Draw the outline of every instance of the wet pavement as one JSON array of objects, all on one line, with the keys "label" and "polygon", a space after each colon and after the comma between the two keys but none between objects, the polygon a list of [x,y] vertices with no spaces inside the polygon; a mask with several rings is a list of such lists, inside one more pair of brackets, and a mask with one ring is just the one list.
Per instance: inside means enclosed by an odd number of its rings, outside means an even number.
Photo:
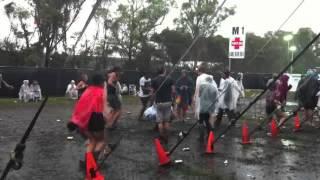
[{"label": "wet pavement", "polygon": [[[292,180],[315,180],[320,179],[320,156],[319,152],[320,130],[307,125],[304,126],[302,131],[297,133],[292,132],[293,120],[288,122],[277,138],[272,138],[267,135],[267,128],[256,132],[253,136],[251,145],[241,145],[241,121],[214,145],[215,154],[211,155],[204,154],[204,145],[199,142],[199,130],[197,126],[171,156],[171,160],[183,160],[183,164],[174,164],[168,167],[159,167],[153,141],[156,134],[152,129],[154,124],[146,121],[137,121],[137,113],[140,106],[138,100],[130,100],[124,107],[123,115],[118,129],[111,133],[111,141],[116,141],[122,136],[120,144],[116,150],[108,159],[101,169],[107,180],[172,180],[249,180],[253,179]],[[23,167],[18,171],[11,171],[7,179],[12,180],[62,180],[84,179],[84,174],[79,170],[78,161],[84,157],[84,140],[75,133],[69,133],[66,128],[66,124],[70,116],[73,105],[69,103],[56,104],[50,103],[44,109],[27,142]],[[20,139],[40,104],[19,104],[7,106],[0,105],[0,173],[9,159],[9,153]],[[172,147],[176,143],[178,135],[181,130],[186,130],[195,122],[190,113],[190,120],[184,123],[175,121],[172,125],[171,136],[168,147]],[[251,130],[257,123],[256,117],[262,116],[262,111],[253,109],[249,114],[247,120]],[[227,126],[227,119],[221,128],[215,132],[216,136]],[[68,135],[75,138],[71,140],[67,140]],[[186,147],[190,148],[190,151],[182,151]]]}]

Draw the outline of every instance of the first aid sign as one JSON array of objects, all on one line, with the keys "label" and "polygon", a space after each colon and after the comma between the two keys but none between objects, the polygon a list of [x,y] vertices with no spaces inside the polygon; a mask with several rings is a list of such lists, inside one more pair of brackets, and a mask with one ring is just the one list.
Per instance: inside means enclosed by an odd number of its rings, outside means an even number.
[{"label": "first aid sign", "polygon": [[229,58],[232,59],[241,59],[245,58],[245,43],[246,35],[244,27],[238,26],[234,26],[236,27],[232,27],[232,30],[231,35],[229,41]]}]

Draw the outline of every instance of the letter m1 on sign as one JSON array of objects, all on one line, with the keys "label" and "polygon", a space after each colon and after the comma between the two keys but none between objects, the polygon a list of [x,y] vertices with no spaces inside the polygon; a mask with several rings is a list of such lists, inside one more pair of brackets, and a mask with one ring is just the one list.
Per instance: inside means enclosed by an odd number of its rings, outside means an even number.
[{"label": "letter m1 on sign", "polygon": [[236,27],[232,27],[232,29],[229,41],[229,58],[232,59],[244,59],[245,57],[245,45],[246,35],[244,27],[238,26],[234,26]]}]

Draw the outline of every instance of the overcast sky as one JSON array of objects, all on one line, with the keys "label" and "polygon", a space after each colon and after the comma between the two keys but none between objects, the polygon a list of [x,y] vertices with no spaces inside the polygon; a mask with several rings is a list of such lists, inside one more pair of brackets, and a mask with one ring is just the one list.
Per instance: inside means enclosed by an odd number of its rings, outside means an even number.
[{"label": "overcast sky", "polygon": [[[255,34],[262,35],[268,31],[275,31],[280,25],[298,5],[303,0],[227,0],[226,7],[236,6],[236,14],[222,23],[217,33],[222,35],[228,37],[231,27],[235,25],[244,25],[247,32],[254,32]],[[296,32],[300,27],[310,27],[317,33],[320,29],[319,12],[320,0],[304,0],[304,3],[298,11],[282,29],[283,30]],[[87,1],[77,21],[71,29],[69,35],[81,30],[92,8],[93,3],[97,0],[87,0]],[[2,7],[12,0],[4,0],[0,2],[0,19],[1,23],[0,34],[0,39],[2,39],[8,35],[9,31],[9,22]],[[173,29],[173,19],[179,16],[179,9],[172,8],[166,19],[161,27],[162,29],[168,27]],[[91,23],[84,37],[91,39],[95,31],[96,25]],[[25,0],[14,0],[18,4],[23,3]],[[178,0],[178,6],[180,6],[185,0]],[[222,0],[219,1],[221,4]]]}]

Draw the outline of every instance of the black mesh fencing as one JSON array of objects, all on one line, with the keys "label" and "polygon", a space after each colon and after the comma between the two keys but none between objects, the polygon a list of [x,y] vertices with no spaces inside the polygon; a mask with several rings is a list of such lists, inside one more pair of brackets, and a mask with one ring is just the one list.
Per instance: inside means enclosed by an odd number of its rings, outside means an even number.
[{"label": "black mesh fencing", "polygon": [[[18,93],[23,80],[29,80],[30,82],[33,80],[37,80],[41,87],[43,94],[47,94],[50,96],[64,96],[65,92],[67,86],[71,80],[79,81],[82,73],[88,74],[89,76],[97,72],[93,70],[87,69],[65,69],[43,68],[12,67],[0,67],[0,73],[2,73],[3,77],[7,82],[15,87],[14,91],[6,88],[0,88],[0,97],[18,97]],[[246,89],[263,89],[267,81],[273,75],[269,74],[250,74],[246,73],[248,74],[244,74],[243,84]],[[130,84],[134,84],[138,86],[139,78],[141,77],[142,73],[138,71],[129,71],[123,70],[121,77],[121,83]],[[219,73],[213,73],[214,78],[218,85],[221,77]],[[175,80],[179,79],[180,72],[174,72],[170,76]],[[189,72],[189,76],[195,81],[197,74]],[[155,76],[155,72],[150,72],[151,77]]]}]

